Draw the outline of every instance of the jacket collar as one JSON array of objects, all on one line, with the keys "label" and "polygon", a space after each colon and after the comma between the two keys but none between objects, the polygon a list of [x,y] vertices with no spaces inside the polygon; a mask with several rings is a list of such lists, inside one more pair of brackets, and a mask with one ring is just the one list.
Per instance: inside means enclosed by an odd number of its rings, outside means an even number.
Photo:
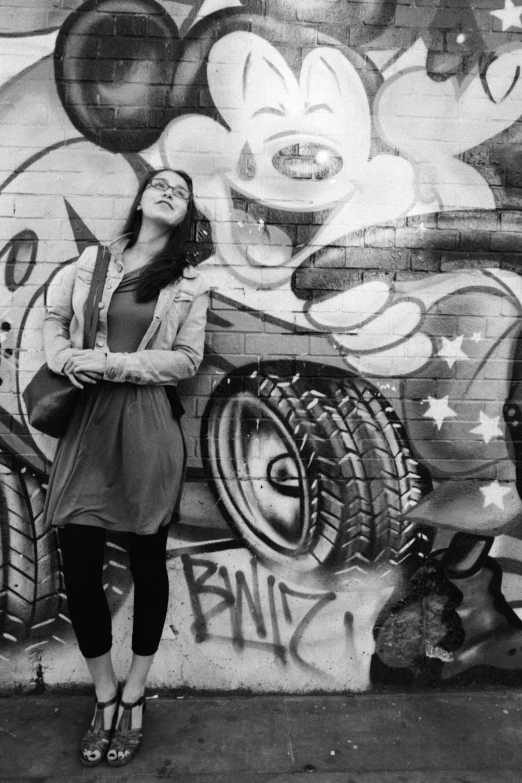
[{"label": "jacket collar", "polygon": [[[123,234],[110,241],[102,243],[101,244],[109,250],[112,255],[121,256],[129,242],[129,234]],[[193,279],[197,277],[198,273],[195,267],[190,265],[184,268],[183,275],[184,278]]]},{"label": "jacket collar", "polygon": [[108,249],[112,255],[120,256],[125,249],[129,241],[129,234],[123,234],[111,240],[106,242],[101,242],[102,246]]}]

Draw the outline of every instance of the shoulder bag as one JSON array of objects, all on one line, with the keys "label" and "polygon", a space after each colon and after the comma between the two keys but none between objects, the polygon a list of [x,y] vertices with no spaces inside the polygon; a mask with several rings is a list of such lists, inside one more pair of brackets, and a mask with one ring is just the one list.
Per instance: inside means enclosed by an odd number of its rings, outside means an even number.
[{"label": "shoulder bag", "polygon": [[[60,438],[65,432],[77,404],[81,390],[72,385],[68,377],[52,372],[46,362],[37,372],[25,389],[22,396],[25,404],[30,425],[36,429],[55,438]],[[94,349],[99,313],[99,305],[102,295],[111,254],[104,248],[99,246],[89,294],[85,306],[85,323],[83,345],[84,349]]]}]

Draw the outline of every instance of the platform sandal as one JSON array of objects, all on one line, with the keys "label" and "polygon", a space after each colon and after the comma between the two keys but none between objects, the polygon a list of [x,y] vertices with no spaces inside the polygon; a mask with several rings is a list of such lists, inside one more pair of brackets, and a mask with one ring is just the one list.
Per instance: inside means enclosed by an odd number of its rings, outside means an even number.
[{"label": "platform sandal", "polygon": [[[107,754],[110,741],[118,713],[117,705],[109,730],[104,728],[104,710],[110,706],[119,704],[121,696],[121,686],[119,683],[115,696],[107,702],[96,702],[95,714],[92,722],[82,739],[80,744],[79,755],[81,763],[87,767],[94,767],[103,761]],[[94,755],[99,752],[99,756]]]},{"label": "platform sandal", "polygon": [[110,766],[117,767],[125,765],[131,762],[135,757],[140,747],[143,735],[143,728],[135,729],[132,728],[132,712],[133,708],[143,706],[143,715],[146,707],[146,700],[144,694],[136,702],[132,703],[121,701],[119,706],[123,708],[119,722],[114,730],[107,755],[107,762]]}]

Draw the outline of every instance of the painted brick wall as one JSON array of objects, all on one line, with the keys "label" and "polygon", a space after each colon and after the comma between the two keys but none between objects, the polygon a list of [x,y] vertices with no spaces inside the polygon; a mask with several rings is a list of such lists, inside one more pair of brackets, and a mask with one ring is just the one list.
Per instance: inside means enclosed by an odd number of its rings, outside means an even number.
[{"label": "painted brick wall", "polygon": [[[338,0],[0,0],[0,687],[72,685],[88,678],[70,630],[56,538],[42,517],[43,501],[56,443],[28,425],[20,393],[43,360],[41,330],[48,284],[63,266],[74,262],[87,246],[117,237],[140,179],[152,168],[184,168],[193,179],[197,209],[191,253],[212,287],[205,360],[197,377],[181,386],[190,461],[180,524],[171,527],[168,550],[172,602],[153,674],[154,685],[174,689],[281,691],[357,691],[382,686],[520,682],[522,639],[520,456],[522,429],[520,345],[522,214],[522,8],[507,0],[362,3]],[[105,576],[121,672],[129,660],[132,587],[123,537],[108,540]]]}]

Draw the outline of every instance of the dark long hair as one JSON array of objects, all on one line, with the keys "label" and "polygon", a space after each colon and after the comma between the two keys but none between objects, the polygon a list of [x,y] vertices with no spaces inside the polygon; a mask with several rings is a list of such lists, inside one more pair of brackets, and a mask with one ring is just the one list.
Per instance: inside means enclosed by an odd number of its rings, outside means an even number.
[{"label": "dark long hair", "polygon": [[193,185],[191,177],[185,171],[166,168],[150,171],[141,184],[127,217],[123,231],[129,238],[127,250],[136,244],[142,224],[142,211],[138,209],[143,193],[151,181],[163,171],[171,171],[179,176],[185,181],[190,192],[190,197],[186,214],[181,223],[172,230],[163,249],[154,256],[141,272],[136,293],[137,302],[145,302],[154,300],[161,290],[171,283],[181,278],[183,272],[190,264],[187,255],[187,247],[191,237],[191,228],[194,212]]}]

